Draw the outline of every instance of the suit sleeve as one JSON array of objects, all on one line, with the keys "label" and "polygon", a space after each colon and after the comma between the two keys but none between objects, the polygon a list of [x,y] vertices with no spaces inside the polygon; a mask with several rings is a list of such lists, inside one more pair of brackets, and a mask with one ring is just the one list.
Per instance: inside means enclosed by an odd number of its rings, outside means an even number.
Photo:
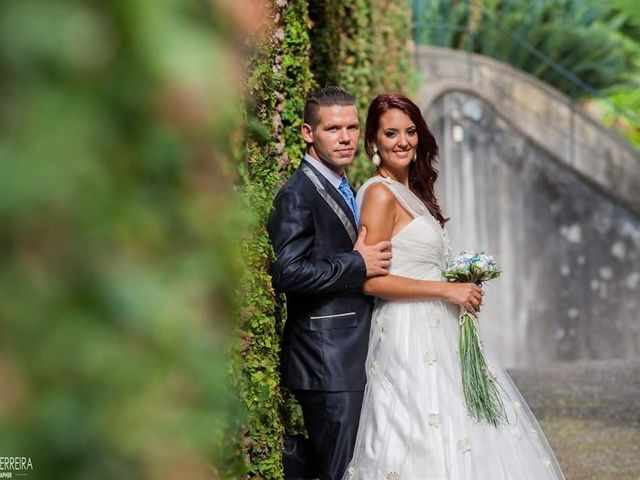
[{"label": "suit sleeve", "polygon": [[310,293],[321,293],[345,290],[361,287],[366,279],[366,267],[362,256],[356,251],[340,253],[320,259],[310,259],[314,241],[315,232],[311,209],[299,193],[289,191],[278,194],[275,201],[275,208],[268,225],[269,234],[274,248],[276,258],[271,267],[272,281],[274,289],[285,292]]}]

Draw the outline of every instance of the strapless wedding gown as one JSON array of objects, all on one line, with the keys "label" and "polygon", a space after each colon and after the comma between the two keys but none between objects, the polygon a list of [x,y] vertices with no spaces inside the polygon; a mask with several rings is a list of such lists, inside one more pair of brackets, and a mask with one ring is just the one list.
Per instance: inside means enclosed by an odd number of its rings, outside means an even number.
[{"label": "strapless wedding gown", "polygon": [[[468,415],[462,391],[460,365],[457,349],[459,334],[459,306],[435,299],[419,301],[387,301],[376,299],[372,320],[369,349],[366,364],[368,382],[366,387],[354,455],[345,475],[344,480],[540,480],[565,478],[536,420],[507,373],[496,366],[490,352],[484,352],[500,386],[508,416],[508,423],[497,428],[476,421]],[[449,253],[446,233],[414,194],[400,183],[381,177],[373,177],[362,186],[356,198],[360,207],[366,187],[374,183],[384,183],[414,219],[391,239],[393,256],[390,273],[415,279],[440,280]]]}]

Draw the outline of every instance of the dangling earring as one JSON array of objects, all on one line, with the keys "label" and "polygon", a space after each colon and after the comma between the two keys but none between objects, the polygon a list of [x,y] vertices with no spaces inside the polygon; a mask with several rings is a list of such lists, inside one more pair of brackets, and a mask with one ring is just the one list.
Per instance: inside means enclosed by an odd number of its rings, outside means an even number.
[{"label": "dangling earring", "polygon": [[414,153],[414,158],[413,156],[412,162],[416,162],[417,157],[417,153],[418,152]]},{"label": "dangling earring", "polygon": [[372,160],[373,165],[377,167],[381,164],[381,157],[379,156],[377,147],[374,146],[374,153],[371,160]]}]

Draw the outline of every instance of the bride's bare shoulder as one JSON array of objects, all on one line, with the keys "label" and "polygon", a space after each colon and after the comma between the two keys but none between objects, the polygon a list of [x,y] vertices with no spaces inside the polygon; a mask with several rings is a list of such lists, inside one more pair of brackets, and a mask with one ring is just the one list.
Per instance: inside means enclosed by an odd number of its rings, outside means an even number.
[{"label": "bride's bare shoulder", "polygon": [[392,207],[396,204],[395,196],[385,184],[381,183],[373,183],[366,188],[363,198],[363,205],[371,206],[375,206],[379,208],[387,208]]},{"label": "bride's bare shoulder", "polygon": [[360,219],[362,225],[366,225],[372,233],[382,231],[386,232],[380,238],[387,240],[391,237],[391,231],[396,215],[396,201],[393,194],[385,184],[377,183],[369,186],[364,193]]}]

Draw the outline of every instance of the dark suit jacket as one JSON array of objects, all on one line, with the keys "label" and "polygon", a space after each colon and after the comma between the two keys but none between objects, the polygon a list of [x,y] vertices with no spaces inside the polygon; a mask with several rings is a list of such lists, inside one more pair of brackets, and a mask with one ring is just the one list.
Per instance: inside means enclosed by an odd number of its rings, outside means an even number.
[{"label": "dark suit jacket", "polygon": [[354,244],[341,220],[318,191],[317,187],[301,169],[304,164],[315,173],[325,191],[332,197],[357,231],[353,215],[346,202],[333,186],[315,169],[308,163],[303,161],[300,169],[294,173],[278,193],[274,201],[275,209],[268,224],[268,230],[275,252],[276,259],[270,267],[274,289],[286,293],[287,303],[287,320],[284,327],[281,361],[282,385],[293,389],[327,391],[363,391],[366,381],[364,366],[368,347],[372,299],[360,293],[366,277],[366,268],[362,256],[352,248]]}]

